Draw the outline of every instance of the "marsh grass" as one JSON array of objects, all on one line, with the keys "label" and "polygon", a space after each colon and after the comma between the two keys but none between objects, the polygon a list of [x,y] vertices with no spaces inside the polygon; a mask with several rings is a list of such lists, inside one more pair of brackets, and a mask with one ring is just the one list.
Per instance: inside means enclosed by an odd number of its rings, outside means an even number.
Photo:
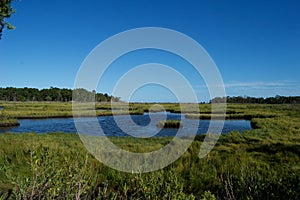
[{"label": "marsh grass", "polygon": [[6,111],[1,110],[0,113],[0,127],[5,127],[18,126],[19,124],[18,120],[12,117],[5,112]]},{"label": "marsh grass", "polygon": [[157,127],[162,128],[180,128],[184,125],[183,124],[180,120],[162,120],[157,123]]}]

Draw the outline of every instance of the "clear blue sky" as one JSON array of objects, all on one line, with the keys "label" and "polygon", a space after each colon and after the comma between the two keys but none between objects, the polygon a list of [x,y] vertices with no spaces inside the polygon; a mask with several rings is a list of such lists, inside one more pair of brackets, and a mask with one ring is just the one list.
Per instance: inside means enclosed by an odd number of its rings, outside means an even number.
[{"label": "clear blue sky", "polygon": [[[238,0],[234,1],[230,0],[169,1],[165,0],[110,1],[92,0],[81,1],[61,0],[44,1],[34,0],[22,0],[13,2],[13,6],[17,11],[8,21],[17,27],[14,31],[5,30],[0,44],[0,86],[47,88],[51,86],[63,88],[73,88],[74,79],[81,64],[90,51],[102,41],[115,34],[129,29],[141,27],[165,27],[184,33],[197,41],[206,49],[217,65],[225,83],[227,95],[231,96],[244,95],[253,96],[300,95],[300,1],[254,0],[244,1]],[[127,69],[143,62],[170,60],[172,56],[154,51],[143,51],[124,60],[116,61],[115,65],[127,65]],[[133,99],[135,101],[173,101],[167,91],[161,93],[159,88],[148,86],[136,93]],[[112,81],[122,74],[115,75],[111,73],[101,82],[98,91],[111,93],[113,85]],[[200,100],[208,100],[207,95],[203,94],[203,86],[200,80],[199,84],[192,81]],[[179,66],[184,62],[174,58],[172,63]],[[193,78],[193,72],[185,71],[185,75]]]}]

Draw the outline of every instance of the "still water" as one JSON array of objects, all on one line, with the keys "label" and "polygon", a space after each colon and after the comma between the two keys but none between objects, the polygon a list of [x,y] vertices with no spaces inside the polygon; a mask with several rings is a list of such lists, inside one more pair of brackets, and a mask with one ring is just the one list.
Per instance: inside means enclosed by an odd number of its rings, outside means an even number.
[{"label": "still water", "polygon": [[[166,113],[146,113],[143,115],[138,115],[102,116],[95,118],[77,118],[78,124],[88,127],[87,131],[92,130],[92,132],[100,125],[104,135],[111,136],[127,136],[131,135],[137,137],[166,136],[173,136],[177,134],[178,129],[161,129],[156,126],[157,122],[164,119],[177,120],[181,120],[183,124],[183,128],[180,129],[181,134],[188,135],[194,133],[200,134],[207,133],[211,120],[197,120],[185,119],[184,115],[165,112]],[[0,133],[11,132],[15,132],[20,133],[29,132],[42,133],[55,132],[76,133],[77,131],[73,118],[54,118],[50,119],[27,119],[19,120],[21,126],[8,128],[1,128]],[[244,120],[226,120],[221,133],[227,133],[235,130],[239,131],[250,130],[251,128],[250,121]],[[210,131],[210,132],[214,132],[222,121],[215,120],[214,125]],[[94,122],[100,122],[98,123],[92,123]]]}]

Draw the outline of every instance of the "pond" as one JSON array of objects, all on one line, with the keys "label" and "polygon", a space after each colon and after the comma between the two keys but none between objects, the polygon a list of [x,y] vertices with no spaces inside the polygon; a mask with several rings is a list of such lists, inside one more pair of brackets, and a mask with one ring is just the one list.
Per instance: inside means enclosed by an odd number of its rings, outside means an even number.
[{"label": "pond", "polygon": [[[96,117],[102,129],[107,136],[128,136],[128,134],[139,137],[162,136],[173,136],[177,134],[178,129],[161,129],[156,126],[157,122],[162,119],[178,120],[182,120],[183,126],[181,130],[185,135],[190,135],[192,130],[197,130],[197,134],[202,134],[207,132],[211,120],[195,120],[185,119],[184,115],[171,113],[153,113],[152,114],[146,113],[143,115],[131,115],[131,117],[127,115],[113,116],[104,116]],[[27,119],[19,120],[21,126],[0,129],[0,133],[11,132],[15,132],[19,133],[28,132],[42,133],[55,132],[76,133],[77,131],[73,118],[51,118],[49,119]],[[226,120],[221,133],[227,133],[235,130],[239,131],[250,130],[251,128],[250,121],[244,120]],[[93,122],[93,118],[79,118],[78,121],[90,127],[95,126]]]},{"label": "pond", "polygon": [[0,106],[0,110],[3,110],[5,108],[2,106]]}]

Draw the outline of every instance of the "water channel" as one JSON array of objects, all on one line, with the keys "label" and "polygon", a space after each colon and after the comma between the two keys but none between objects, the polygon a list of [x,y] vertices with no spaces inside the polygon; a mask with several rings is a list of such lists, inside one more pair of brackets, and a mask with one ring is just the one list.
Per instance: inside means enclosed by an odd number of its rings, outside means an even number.
[{"label": "water channel", "polygon": [[[184,115],[165,112],[167,113],[156,113],[152,114],[146,113],[143,115],[135,115],[127,116],[129,115],[111,116],[99,116],[97,119],[105,135],[110,136],[127,136],[129,135],[145,137],[156,136],[175,136],[178,130],[176,129],[165,128],[161,129],[156,126],[156,120],[157,122],[161,119],[181,120],[183,124],[182,132],[186,135],[191,134],[195,129],[198,134],[202,134],[207,133],[210,122],[210,120],[197,120],[185,119]],[[0,128],[0,133],[12,132],[23,133],[27,132],[44,133],[55,132],[76,133],[77,131],[73,118],[50,118],[48,119],[25,119],[19,120],[21,126],[6,128]],[[225,134],[232,131],[242,131],[251,129],[250,121],[246,120],[226,120],[221,133]],[[80,123],[88,124],[92,127],[95,123],[91,123],[96,118],[79,118]],[[219,121],[215,121],[217,125]]]}]

